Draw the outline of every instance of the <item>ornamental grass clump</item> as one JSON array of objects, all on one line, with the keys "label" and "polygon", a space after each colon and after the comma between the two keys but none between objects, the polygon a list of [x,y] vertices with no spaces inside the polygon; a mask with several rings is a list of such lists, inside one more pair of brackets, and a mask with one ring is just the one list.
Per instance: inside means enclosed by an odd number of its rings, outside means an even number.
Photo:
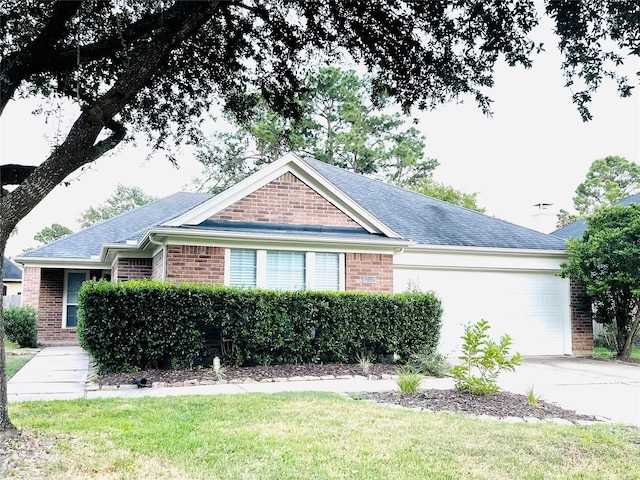
[{"label": "ornamental grass clump", "polygon": [[497,382],[498,376],[503,371],[514,371],[516,366],[522,364],[522,355],[518,352],[509,357],[512,341],[510,336],[506,334],[502,336],[498,343],[491,339],[487,333],[490,328],[489,324],[485,319],[473,324],[469,324],[465,326],[463,338],[462,354],[459,358],[461,363],[453,367],[451,371],[455,380],[455,389],[476,395],[484,395],[500,391]]},{"label": "ornamental grass clump", "polygon": [[371,359],[371,355],[367,352],[363,352],[358,354],[357,354],[355,358],[361,369],[364,374],[368,374],[372,367],[373,363]]},{"label": "ornamental grass clump", "polygon": [[399,370],[398,375],[396,382],[400,390],[401,395],[410,394],[416,393],[419,389],[422,376],[411,369],[406,367]]}]

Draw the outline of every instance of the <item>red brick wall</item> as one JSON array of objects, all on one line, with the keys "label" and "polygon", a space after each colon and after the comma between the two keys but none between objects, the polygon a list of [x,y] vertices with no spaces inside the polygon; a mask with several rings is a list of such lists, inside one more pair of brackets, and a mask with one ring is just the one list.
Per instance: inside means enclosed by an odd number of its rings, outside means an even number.
[{"label": "red brick wall", "polygon": [[[393,256],[390,254],[371,254],[347,253],[345,258],[346,276],[346,280],[345,284],[346,290],[355,291],[384,292],[389,293],[393,293]],[[375,283],[364,283],[364,276],[371,277],[375,277]]]},{"label": "red brick wall", "polygon": [[292,174],[287,173],[278,178],[215,215],[210,219],[218,220],[245,221],[267,223],[300,224],[336,226],[358,226],[358,224]]},{"label": "red brick wall", "polygon": [[590,303],[586,293],[586,289],[584,285],[572,279],[570,282],[570,297],[571,319],[572,353],[575,356],[587,356],[589,357],[593,355],[593,328]]},{"label": "red brick wall", "polygon": [[166,250],[167,252],[167,271],[166,280],[176,282],[196,282],[212,284],[224,284],[224,265],[225,253],[223,247],[203,246],[168,245]]},{"label": "red brick wall", "polygon": [[152,279],[157,280],[162,280],[164,263],[164,250],[160,250],[152,259]]},{"label": "red brick wall", "polygon": [[37,330],[37,341],[39,345],[48,346],[62,346],[78,344],[75,328],[62,328],[63,306],[64,269],[43,269],[36,267],[26,267],[23,276],[24,283],[23,304],[33,306],[38,309]]},{"label": "red brick wall", "polygon": [[112,269],[112,280],[117,281],[151,279],[153,270],[152,265],[152,259],[148,258],[119,258]]}]

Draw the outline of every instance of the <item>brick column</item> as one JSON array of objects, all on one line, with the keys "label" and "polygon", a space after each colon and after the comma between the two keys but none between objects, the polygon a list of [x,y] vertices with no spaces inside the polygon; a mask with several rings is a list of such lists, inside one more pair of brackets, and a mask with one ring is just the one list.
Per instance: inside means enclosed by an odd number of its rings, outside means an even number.
[{"label": "brick column", "polygon": [[22,305],[29,305],[37,309],[39,305],[41,274],[41,268],[37,267],[25,267],[23,271],[23,282]]},{"label": "brick column", "polygon": [[591,304],[586,292],[586,287],[580,282],[570,279],[570,286],[571,329],[572,349],[573,356],[584,357],[593,357],[593,326],[591,312]]}]

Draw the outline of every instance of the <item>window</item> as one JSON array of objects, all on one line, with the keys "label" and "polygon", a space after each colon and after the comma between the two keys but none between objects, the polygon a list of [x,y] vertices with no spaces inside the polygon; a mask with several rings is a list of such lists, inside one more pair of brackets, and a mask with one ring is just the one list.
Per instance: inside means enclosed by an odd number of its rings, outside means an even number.
[{"label": "window", "polygon": [[339,254],[331,253],[315,253],[315,281],[314,290],[325,291],[325,290],[334,291],[340,290],[340,267]]},{"label": "window", "polygon": [[88,280],[89,271],[67,271],[65,277],[64,296],[63,327],[68,328],[77,328],[78,293],[82,284],[82,283]]},{"label": "window", "polygon": [[344,255],[337,253],[267,250],[227,249],[225,267],[226,284],[233,286],[253,287],[284,290],[298,290],[302,289],[335,291],[344,290]]},{"label": "window", "polygon": [[305,259],[306,255],[305,252],[283,251],[267,251],[266,279],[267,283],[266,288],[284,290],[298,290],[306,288],[306,282],[305,267],[306,263]]},{"label": "window", "polygon": [[2,289],[2,295],[5,296],[7,295],[7,286],[3,284]]},{"label": "window", "polygon": [[235,249],[230,251],[230,276],[229,285],[233,286],[255,288],[256,286],[256,250]]}]

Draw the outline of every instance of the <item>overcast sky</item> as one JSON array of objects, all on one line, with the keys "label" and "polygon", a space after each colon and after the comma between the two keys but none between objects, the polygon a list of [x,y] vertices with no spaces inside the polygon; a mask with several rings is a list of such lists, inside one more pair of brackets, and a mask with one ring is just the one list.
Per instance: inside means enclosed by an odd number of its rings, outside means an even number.
[{"label": "overcast sky", "polygon": [[[640,93],[636,92],[632,98],[620,99],[612,85],[604,84],[590,106],[594,119],[584,124],[571,101],[571,92],[565,88],[560,66],[561,59],[552,41],[546,43],[548,51],[535,57],[533,69],[497,67],[495,77],[495,85],[490,94],[494,100],[492,117],[484,116],[471,99],[462,104],[451,104],[439,107],[436,111],[420,114],[419,128],[427,138],[426,155],[441,162],[434,175],[436,179],[468,192],[478,192],[478,204],[486,208],[487,214],[528,227],[552,231],[555,219],[553,215],[560,207],[572,212],[572,198],[576,188],[583,180],[593,160],[610,155],[618,155],[640,164]],[[10,239],[6,254],[14,257],[25,248],[36,246],[33,236],[45,226],[58,222],[76,231],[78,215],[86,208],[100,204],[113,192],[118,183],[141,187],[146,193],[160,197],[182,190],[200,170],[190,151],[183,151],[178,169],[162,158],[148,159],[149,150],[142,144],[121,147],[100,159],[67,186],[59,186],[18,225],[18,234]],[[30,114],[39,105],[31,99],[11,102],[6,108],[0,123],[0,163],[40,164],[46,157],[56,136],[65,132],[66,125],[53,114],[45,121]],[[546,224],[534,220],[534,203],[553,203]],[[630,65],[631,72],[640,70],[640,65]]]}]

